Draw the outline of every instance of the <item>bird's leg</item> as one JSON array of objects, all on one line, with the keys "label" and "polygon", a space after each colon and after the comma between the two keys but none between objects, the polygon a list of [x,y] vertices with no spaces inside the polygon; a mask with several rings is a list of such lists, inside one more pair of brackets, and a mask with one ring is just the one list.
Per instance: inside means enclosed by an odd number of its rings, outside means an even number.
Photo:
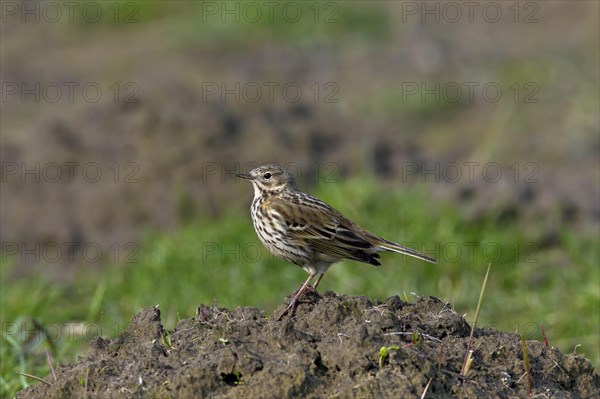
[{"label": "bird's leg", "polygon": [[317,287],[322,278],[324,274],[325,273],[319,273],[318,277],[316,281],[313,285],[310,285],[305,288],[305,293],[310,292],[322,299],[323,298],[321,294],[317,291]]},{"label": "bird's leg", "polygon": [[288,306],[277,318],[277,320],[280,320],[284,315],[290,311],[291,311],[292,315],[294,311],[298,300],[303,294],[306,288],[312,279],[314,278],[315,274],[310,274],[309,278],[305,281],[301,287],[297,292],[292,300]]},{"label": "bird's leg", "polygon": [[[317,293],[316,291],[315,284],[311,285],[306,285],[306,287],[304,287],[304,289],[303,293],[305,294],[309,292],[315,293],[315,294],[319,295],[318,291]],[[302,287],[292,293],[295,295],[302,289]],[[320,276],[319,279],[321,278]]]},{"label": "bird's leg", "polygon": [[[305,286],[304,293],[306,293],[310,292],[322,299],[322,295],[317,291],[317,287],[324,275],[324,273],[319,273],[316,282],[312,285]],[[299,291],[297,291],[293,294],[295,294]]]},{"label": "bird's leg", "polygon": [[324,275],[324,273],[320,273],[316,281],[312,286],[312,287],[315,291],[316,292],[317,287]]}]

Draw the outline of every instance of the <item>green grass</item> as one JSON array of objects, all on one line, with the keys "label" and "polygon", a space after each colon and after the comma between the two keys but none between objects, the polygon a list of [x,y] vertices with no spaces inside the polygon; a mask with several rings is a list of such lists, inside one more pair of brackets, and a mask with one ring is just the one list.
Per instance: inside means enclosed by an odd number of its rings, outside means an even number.
[{"label": "green grass", "polygon": [[[218,36],[220,45],[231,48],[237,46],[247,46],[250,41],[257,42],[274,39],[291,43],[307,43],[325,35],[334,39],[350,34],[354,40],[376,41],[388,38],[393,20],[387,7],[349,2],[307,2],[285,1],[274,3],[255,2],[251,3],[219,1],[209,2],[185,1],[167,2],[156,0],[133,1],[127,0],[119,0],[108,3],[99,3],[85,12],[75,12],[73,20],[74,24],[82,33],[95,32],[100,28],[116,30],[127,30],[138,25],[154,23],[158,21],[173,23],[172,35],[183,43],[201,43],[207,41],[214,41]],[[64,26],[70,27],[71,21],[65,21]]]},{"label": "green grass", "polygon": [[[432,295],[450,301],[456,311],[472,322],[483,275],[490,261],[492,268],[478,326],[490,325],[505,331],[519,331],[527,339],[543,339],[538,323],[543,322],[549,344],[569,353],[579,344],[578,353],[585,353],[598,368],[600,352],[597,342],[599,319],[599,254],[595,236],[564,231],[557,246],[543,249],[536,246],[537,235],[520,219],[507,221],[492,212],[476,220],[466,220],[462,214],[469,203],[437,203],[417,186],[410,188],[389,185],[384,188],[386,196],[376,195],[383,189],[366,176],[335,184],[322,184],[310,191],[335,206],[362,226],[383,236],[434,254],[440,261],[435,265],[394,254],[383,254],[380,268],[349,261],[332,266],[319,288],[349,295],[363,295],[382,300],[392,295]],[[43,270],[51,265],[37,265],[36,272],[25,279],[8,280],[12,262],[2,264],[1,317],[2,330],[0,396],[7,396],[35,381],[17,374],[23,372],[42,377],[50,373],[45,354],[46,347],[56,362],[71,362],[88,350],[89,341],[97,334],[114,339],[141,307],[160,305],[165,326],[172,329],[179,318],[193,317],[197,305],[214,303],[225,307],[254,306],[271,313],[307,276],[303,270],[272,257],[262,248],[252,228],[248,210],[238,207],[218,219],[200,218],[170,233],[149,232],[141,243],[136,263],[107,264],[104,268],[80,263],[73,282],[69,285],[50,282]]]}]

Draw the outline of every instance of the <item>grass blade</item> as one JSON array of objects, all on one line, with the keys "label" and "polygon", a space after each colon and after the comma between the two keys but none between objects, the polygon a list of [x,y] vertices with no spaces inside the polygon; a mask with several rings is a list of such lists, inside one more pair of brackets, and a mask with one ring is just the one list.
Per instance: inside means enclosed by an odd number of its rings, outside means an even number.
[{"label": "grass blade", "polygon": [[523,355],[527,377],[528,389],[529,397],[533,396],[532,395],[532,383],[530,371],[530,364],[528,355],[525,341],[523,335],[520,335],[521,339]]},{"label": "grass blade", "polygon": [[486,289],[488,278],[491,267],[491,262],[488,266],[486,274],[482,285],[478,302],[476,310],[475,318],[471,330],[470,335],[461,373],[463,376],[466,375],[469,370],[470,366],[472,362],[472,352],[470,349],[472,344],[474,332],[476,327],[483,299],[484,294]]}]

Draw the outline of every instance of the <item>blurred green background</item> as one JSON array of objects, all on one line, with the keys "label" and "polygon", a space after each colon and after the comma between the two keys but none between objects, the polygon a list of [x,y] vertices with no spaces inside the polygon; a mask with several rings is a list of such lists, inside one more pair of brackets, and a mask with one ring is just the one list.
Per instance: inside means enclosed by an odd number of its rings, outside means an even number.
[{"label": "blurred green background", "polygon": [[279,162],[293,169],[301,188],[325,200],[368,230],[433,255],[439,260],[437,266],[386,253],[379,268],[348,261],[331,268],[319,288],[382,300],[393,294],[410,301],[427,294],[446,300],[471,322],[487,265],[493,264],[481,315],[481,324],[524,334],[529,339],[542,339],[540,322],[550,343],[564,352],[584,353],[597,368],[600,363],[600,161],[599,5],[596,1],[508,2],[214,2],[189,1],[31,2],[3,2],[1,32],[2,130],[1,317],[2,330],[0,396],[9,396],[34,381],[15,372],[47,376],[46,348],[56,362],[71,362],[88,350],[88,343],[96,334],[114,339],[140,308],[160,304],[166,328],[173,328],[179,318],[192,317],[197,306],[214,302],[225,307],[254,306],[271,313],[306,277],[305,271],[270,256],[260,244],[250,222],[251,186],[233,176],[263,162]]}]

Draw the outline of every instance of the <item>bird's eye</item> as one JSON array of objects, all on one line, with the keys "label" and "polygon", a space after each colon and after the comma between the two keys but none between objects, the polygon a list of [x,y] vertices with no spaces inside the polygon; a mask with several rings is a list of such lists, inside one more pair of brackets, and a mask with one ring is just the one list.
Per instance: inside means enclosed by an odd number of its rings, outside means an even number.
[{"label": "bird's eye", "polygon": [[266,179],[270,179],[272,176],[272,174],[268,172],[266,173],[262,176]]}]

